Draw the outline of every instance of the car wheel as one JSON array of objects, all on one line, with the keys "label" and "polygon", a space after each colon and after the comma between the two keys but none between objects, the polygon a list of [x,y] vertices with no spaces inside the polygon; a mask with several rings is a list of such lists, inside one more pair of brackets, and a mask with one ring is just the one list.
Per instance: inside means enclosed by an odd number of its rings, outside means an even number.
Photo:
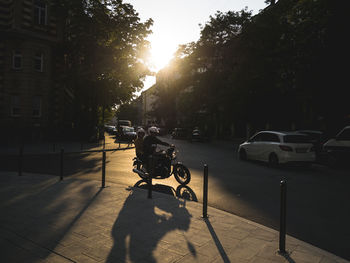
[{"label": "car wheel", "polygon": [[279,163],[278,157],[275,153],[271,153],[269,156],[269,162],[270,166],[277,166]]},{"label": "car wheel", "polygon": [[247,159],[247,155],[245,150],[243,149],[242,148],[239,152],[239,159],[243,161],[246,161]]}]

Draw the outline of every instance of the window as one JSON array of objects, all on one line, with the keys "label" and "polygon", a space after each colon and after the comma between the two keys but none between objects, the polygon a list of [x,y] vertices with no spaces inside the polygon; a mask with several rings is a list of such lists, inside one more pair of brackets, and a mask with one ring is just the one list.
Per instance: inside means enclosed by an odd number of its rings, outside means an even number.
[{"label": "window", "polygon": [[126,132],[134,132],[135,131],[133,127],[123,127],[123,131]]},{"label": "window", "polygon": [[263,137],[264,137],[264,133],[259,133],[257,134],[253,137],[249,140],[251,141],[256,142],[258,141],[262,141]]},{"label": "window", "polygon": [[17,95],[12,95],[11,98],[11,116],[20,116],[20,97]]},{"label": "window", "polygon": [[34,96],[32,99],[32,116],[35,117],[40,117],[41,115],[41,97],[39,96]]},{"label": "window", "polygon": [[251,140],[251,141],[258,142],[280,142],[278,135],[270,133],[264,132],[263,132],[256,134]]},{"label": "window", "polygon": [[199,73],[203,73],[207,71],[208,70],[204,67],[201,67],[197,69],[198,74]]},{"label": "window", "polygon": [[34,67],[36,71],[43,72],[43,53],[39,52],[36,52],[34,58]]},{"label": "window", "polygon": [[13,60],[12,65],[13,69],[21,69],[22,67],[22,55],[20,51],[17,50],[13,52]]},{"label": "window", "polygon": [[41,1],[36,0],[35,2],[34,0],[34,22],[39,25],[46,25],[47,23],[47,8],[46,4]]},{"label": "window", "polygon": [[312,141],[312,140],[309,136],[305,135],[285,135],[283,138],[284,142],[287,143],[311,143]]},{"label": "window", "polygon": [[261,132],[259,141],[265,142],[269,141],[269,134],[267,133],[262,133]]},{"label": "window", "polygon": [[266,133],[264,139],[264,141],[273,142],[280,142],[278,135],[271,133]]}]

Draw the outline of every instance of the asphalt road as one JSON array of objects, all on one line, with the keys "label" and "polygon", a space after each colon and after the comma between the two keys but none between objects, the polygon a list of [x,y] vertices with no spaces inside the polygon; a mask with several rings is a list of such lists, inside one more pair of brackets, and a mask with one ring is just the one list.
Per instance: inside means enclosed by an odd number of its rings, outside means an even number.
[{"label": "asphalt road", "polygon": [[[331,169],[325,166],[315,165],[309,167],[285,166],[277,168],[271,168],[264,164],[253,162],[243,162],[238,159],[234,145],[227,143],[191,143],[186,141],[163,138],[177,146],[179,160],[183,162],[191,171],[192,179],[187,188],[181,190],[190,193],[192,198],[201,202],[203,193],[203,165],[207,164],[209,168],[209,205],[229,212],[275,229],[279,228],[280,180],[287,180],[287,233],[293,236],[344,258],[350,259],[350,230],[349,226],[350,218],[350,207],[348,203],[350,199],[350,173],[349,169]],[[127,186],[137,184],[140,178],[132,172],[132,159],[134,155],[134,149],[107,152],[106,181],[119,183]],[[89,179],[101,180],[102,153],[94,153],[92,154],[70,154],[65,156],[64,171],[64,176],[77,176]],[[24,158],[24,171],[58,174],[59,166],[58,155],[34,155]],[[164,185],[171,186],[175,191],[180,189],[174,177],[162,180],[154,180],[154,185],[159,189]],[[17,162],[16,157],[1,158],[0,165],[2,170],[13,170]],[[110,142],[111,138],[106,139]]]}]

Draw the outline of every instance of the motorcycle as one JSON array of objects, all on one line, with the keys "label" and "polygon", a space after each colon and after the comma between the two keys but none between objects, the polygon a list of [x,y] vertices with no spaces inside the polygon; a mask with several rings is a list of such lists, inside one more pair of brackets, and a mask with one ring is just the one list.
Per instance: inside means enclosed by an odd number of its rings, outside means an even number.
[{"label": "motorcycle", "polygon": [[149,172],[146,168],[141,160],[137,156],[133,160],[133,172],[138,174],[142,179],[146,180],[150,177],[157,179],[164,179],[168,178],[173,175],[179,184],[184,185],[190,183],[191,175],[189,169],[184,165],[180,162],[175,161],[177,157],[176,152],[174,147],[169,147],[168,149],[156,153],[150,157],[149,162]]}]

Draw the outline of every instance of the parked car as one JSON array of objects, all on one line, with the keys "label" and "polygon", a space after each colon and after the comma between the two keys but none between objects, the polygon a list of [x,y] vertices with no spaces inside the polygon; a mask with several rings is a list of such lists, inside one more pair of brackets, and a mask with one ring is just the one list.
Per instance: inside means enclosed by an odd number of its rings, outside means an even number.
[{"label": "parked car", "polygon": [[185,128],[175,128],[171,134],[171,137],[174,139],[187,139],[189,137],[189,133],[187,129]]},{"label": "parked car", "polygon": [[117,132],[117,128],[118,127],[114,126],[111,131],[112,136],[113,135],[117,135],[118,131]]},{"label": "parked car", "polygon": [[324,132],[316,130],[297,130],[296,132],[307,135],[311,138],[315,148],[316,158],[320,163],[323,163],[326,158],[326,154],[324,150],[323,149],[323,145],[326,141],[326,136]]},{"label": "parked car", "polygon": [[125,126],[120,126],[120,129],[117,134],[117,139],[120,141],[132,141],[136,139],[137,135],[133,127]]},{"label": "parked car", "polygon": [[108,124],[104,125],[105,131],[109,133],[110,134],[114,133],[113,132],[113,129],[116,127],[112,125],[106,125]]},{"label": "parked car", "polygon": [[189,140],[192,142],[196,142],[194,141],[201,142],[208,142],[210,140],[209,136],[202,131],[202,130],[197,127],[196,127],[192,130]]},{"label": "parked car", "polygon": [[131,125],[131,121],[127,120],[118,120],[116,126],[116,133],[117,137],[122,135],[123,131],[123,128],[121,127],[132,127]]},{"label": "parked car", "polygon": [[238,149],[239,159],[244,160],[250,159],[267,162],[272,165],[274,165],[291,162],[311,163],[315,162],[315,152],[313,143],[311,138],[307,135],[295,132],[262,131],[257,133],[248,140],[240,145]]},{"label": "parked car", "polygon": [[117,122],[117,126],[127,126],[131,127],[131,121],[129,120],[118,120]]},{"label": "parked car", "polygon": [[333,166],[340,163],[344,164],[350,161],[350,126],[346,126],[333,138],[324,143],[323,146],[324,151],[327,153],[328,164],[332,166]]}]

